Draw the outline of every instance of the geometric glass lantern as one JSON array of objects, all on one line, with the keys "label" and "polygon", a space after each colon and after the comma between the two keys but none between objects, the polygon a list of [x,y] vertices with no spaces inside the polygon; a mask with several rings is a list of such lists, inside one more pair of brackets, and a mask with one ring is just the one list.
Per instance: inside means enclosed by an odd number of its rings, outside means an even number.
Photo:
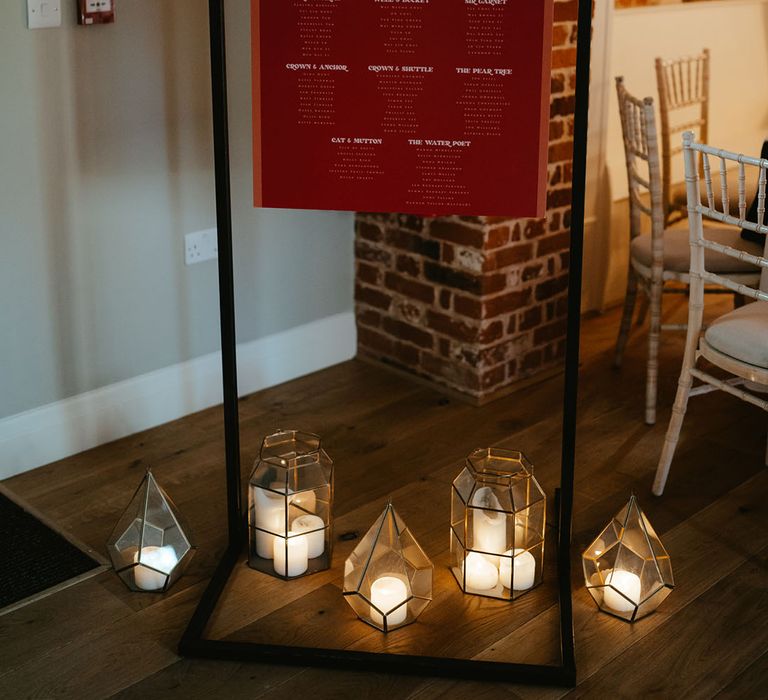
[{"label": "geometric glass lantern", "polygon": [[628,503],[613,519],[583,554],[582,559],[586,586],[600,610],[628,621],[633,622],[654,611],[669,594],[674,587],[670,557],[632,494]]},{"label": "geometric glass lantern", "polygon": [[542,582],[543,574],[546,509],[546,496],[533,475],[533,467],[521,452],[494,448],[474,450],[467,458],[464,469],[453,482],[451,508],[451,569],[461,589],[466,593],[508,600],[517,598]]},{"label": "geometric glass lantern", "polygon": [[145,476],[110,536],[107,546],[109,556],[116,572],[127,586],[134,591],[165,592],[179,577],[194,553],[194,548],[188,537],[188,530],[184,525],[176,508],[164,490],[158,484],[148,468]]},{"label": "geometric glass lantern", "polygon": [[345,562],[343,594],[359,618],[382,632],[387,632],[414,622],[432,600],[433,565],[406,526],[390,502]]},{"label": "geometric glass lantern", "polygon": [[314,434],[293,430],[282,430],[265,437],[249,481],[248,494],[249,565],[253,568],[279,578],[291,579],[330,568],[332,540],[333,462],[322,448],[320,438]]}]

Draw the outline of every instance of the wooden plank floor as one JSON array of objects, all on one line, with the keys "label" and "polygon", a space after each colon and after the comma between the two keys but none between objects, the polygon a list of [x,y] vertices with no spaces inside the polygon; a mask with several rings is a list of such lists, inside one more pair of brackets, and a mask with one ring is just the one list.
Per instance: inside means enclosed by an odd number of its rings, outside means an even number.
[{"label": "wooden plank floor", "polygon": [[[662,341],[659,423],[651,429],[643,424],[645,332],[632,337],[622,371],[610,368],[618,315],[613,312],[584,323],[574,541],[574,599],[579,685],[576,689],[538,688],[224,662],[192,661],[177,657],[175,645],[225,544],[222,415],[214,408],[7,480],[4,484],[91,547],[101,548],[149,462],[192,526],[199,551],[182,580],[165,596],[129,593],[110,571],[0,618],[0,697],[143,698],[163,697],[332,698],[544,698],[581,697],[746,698],[768,696],[768,471],[764,468],[765,418],[761,411],[720,393],[692,399],[666,495],[658,500],[649,493],[680,366],[682,334],[667,334]],[[460,595],[447,569],[448,486],[464,455],[473,447],[499,443],[526,451],[551,497],[559,468],[561,379],[553,379],[478,409],[381,369],[353,361],[243,399],[241,407],[243,470],[247,474],[263,434],[277,427],[298,426],[320,433],[336,463],[337,533],[366,530],[389,496],[436,564],[435,600],[417,624],[386,637],[357,622],[339,594],[339,568],[354,542],[337,545],[334,570],[287,585],[240,567],[213,622],[210,634],[228,638],[330,643],[347,648],[423,652],[540,663],[556,660],[558,632],[553,580],[512,605]],[[597,612],[579,579],[579,553],[633,490],[671,553],[677,587],[658,612],[633,626]],[[683,300],[670,300],[666,316],[683,319]],[[724,298],[713,303],[714,314],[728,307]]]}]

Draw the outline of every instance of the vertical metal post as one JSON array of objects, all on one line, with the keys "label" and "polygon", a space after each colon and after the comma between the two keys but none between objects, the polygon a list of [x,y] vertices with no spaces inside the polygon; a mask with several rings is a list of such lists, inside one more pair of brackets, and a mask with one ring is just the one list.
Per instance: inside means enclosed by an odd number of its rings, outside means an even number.
[{"label": "vertical metal post", "polygon": [[[562,454],[561,491],[559,501],[559,528],[558,565],[560,589],[560,609],[563,633],[562,645],[563,665],[568,668],[575,668],[570,577],[570,554],[572,531],[578,390],[582,279],[582,269],[587,151],[592,15],[592,0],[579,0],[578,7],[576,85],[572,188],[567,339],[562,438]],[[566,639],[565,620],[570,624],[570,639]]]},{"label": "vertical metal post", "polygon": [[239,428],[237,383],[235,310],[233,263],[228,124],[225,25],[223,0],[209,0],[209,14],[215,181],[218,248],[219,295],[221,335],[227,500],[229,544],[241,543],[243,536],[243,515],[241,499]]}]

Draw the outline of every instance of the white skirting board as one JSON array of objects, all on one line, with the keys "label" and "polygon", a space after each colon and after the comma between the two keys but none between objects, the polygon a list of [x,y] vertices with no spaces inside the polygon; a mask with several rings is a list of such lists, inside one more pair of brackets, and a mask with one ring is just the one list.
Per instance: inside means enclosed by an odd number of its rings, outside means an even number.
[{"label": "white skirting board", "polygon": [[[97,389],[0,420],[0,480],[120,438],[172,421],[222,402],[221,353],[208,355]],[[238,387],[240,396],[279,384],[350,359],[356,354],[356,337],[354,312],[345,312],[238,346]]]}]

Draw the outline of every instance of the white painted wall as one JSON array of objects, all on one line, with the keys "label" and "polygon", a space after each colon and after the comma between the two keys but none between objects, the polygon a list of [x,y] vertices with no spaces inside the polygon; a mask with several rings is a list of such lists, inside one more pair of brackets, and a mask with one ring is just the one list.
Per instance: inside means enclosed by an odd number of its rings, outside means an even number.
[{"label": "white painted wall", "polygon": [[[34,446],[50,435],[53,442],[82,449],[95,443],[79,439],[84,433],[103,442],[146,426],[149,414],[167,420],[176,417],[168,406],[195,411],[210,401],[217,384],[187,386],[188,397],[172,397],[154,413],[149,404],[135,404],[135,392],[165,370],[162,386],[176,386],[175,376],[209,376],[184,370],[207,357],[219,348],[217,274],[215,261],[186,268],[183,258],[183,234],[215,226],[210,106],[207,0],[131,0],[119,3],[115,25],[77,27],[73,11],[63,13],[64,27],[31,31],[26,28],[26,0],[2,0],[0,14],[0,477],[9,475],[6,457],[22,444]],[[249,0],[226,0],[228,48],[238,339],[266,368],[251,389],[319,368],[314,358],[293,357],[273,372],[261,348],[282,354],[270,340],[298,328],[317,334],[319,320],[346,319],[333,347],[322,354],[324,363],[342,360],[355,351],[352,326],[353,218],[349,213],[257,211],[251,207],[251,148]],[[14,462],[14,472],[65,454],[44,451]],[[82,397],[108,397],[114,409],[100,414],[98,401],[82,412]],[[259,374],[258,363],[245,371],[251,378]],[[77,422],[86,413],[98,424]],[[128,409],[140,405],[140,421]],[[17,442],[21,430],[27,442]]]},{"label": "white painted wall", "polygon": [[[609,79],[601,79],[600,88],[609,100],[605,152],[607,176],[599,185],[599,196],[608,206],[608,214],[602,217],[591,248],[602,253],[585,258],[585,278],[592,289],[589,308],[602,308],[623,300],[626,278],[626,264],[628,252],[628,222],[624,200],[627,196],[626,172],[613,76],[623,75],[628,89],[639,97],[650,95],[657,99],[654,64],[655,56],[674,57],[695,54],[707,46],[711,51],[711,83],[710,142],[734,151],[758,154],[763,140],[768,133],[768,1],[764,0],[716,0],[611,11],[608,62],[602,68]],[[682,161],[673,170],[673,177],[682,179]],[[613,0],[597,0],[611,5]]]}]

